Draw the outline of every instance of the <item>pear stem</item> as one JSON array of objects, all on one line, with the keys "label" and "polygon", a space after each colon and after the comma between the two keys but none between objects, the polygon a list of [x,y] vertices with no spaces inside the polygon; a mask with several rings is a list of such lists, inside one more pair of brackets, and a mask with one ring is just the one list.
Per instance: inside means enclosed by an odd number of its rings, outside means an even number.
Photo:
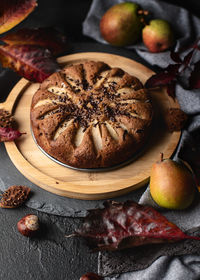
[{"label": "pear stem", "polygon": [[164,160],[163,155],[164,157],[163,153],[160,153],[160,161],[162,162]]}]

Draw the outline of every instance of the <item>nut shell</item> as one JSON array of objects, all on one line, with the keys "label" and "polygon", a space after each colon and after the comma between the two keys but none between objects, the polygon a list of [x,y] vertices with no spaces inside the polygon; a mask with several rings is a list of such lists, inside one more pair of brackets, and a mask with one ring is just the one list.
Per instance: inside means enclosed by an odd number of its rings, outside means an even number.
[{"label": "nut shell", "polygon": [[90,272],[85,274],[79,279],[82,280],[103,280],[103,277],[100,276],[94,273]]},{"label": "nut shell", "polygon": [[31,237],[35,235],[38,232],[39,228],[39,220],[37,216],[32,214],[28,214],[18,221],[17,226],[19,232],[23,235],[27,237]]}]

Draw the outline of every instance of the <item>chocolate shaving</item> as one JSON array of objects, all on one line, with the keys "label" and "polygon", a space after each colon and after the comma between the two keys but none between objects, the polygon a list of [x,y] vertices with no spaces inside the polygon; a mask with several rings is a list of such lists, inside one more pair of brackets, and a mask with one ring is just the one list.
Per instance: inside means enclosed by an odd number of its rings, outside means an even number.
[{"label": "chocolate shaving", "polygon": [[31,189],[29,187],[25,186],[20,186],[12,185],[14,186],[10,186],[2,195],[2,197],[0,203],[0,207],[3,208],[16,208],[22,205],[27,199]]}]

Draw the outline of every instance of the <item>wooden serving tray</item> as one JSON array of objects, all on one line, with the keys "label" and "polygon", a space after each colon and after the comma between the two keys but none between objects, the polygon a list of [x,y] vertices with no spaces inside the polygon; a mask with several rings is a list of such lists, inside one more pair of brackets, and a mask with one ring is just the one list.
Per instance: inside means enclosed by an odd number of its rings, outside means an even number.
[{"label": "wooden serving tray", "polygon": [[[33,183],[46,190],[59,195],[75,198],[89,200],[93,200],[110,198],[124,194],[144,186],[148,181],[152,164],[159,158],[161,152],[163,152],[165,157],[170,157],[174,151],[178,143],[180,136],[180,132],[168,133],[160,121],[159,112],[156,113],[157,115],[155,119],[156,124],[151,136],[149,142],[142,155],[128,165],[112,171],[96,172],[86,172],[69,169],[54,162],[42,153],[35,143],[32,137],[30,127],[30,106],[33,95],[39,87],[39,84],[30,82],[22,78],[16,85],[10,93],[5,103],[0,104],[0,107],[12,112],[19,125],[19,131],[28,133],[19,138],[15,141],[5,143],[6,149],[10,158],[19,171]],[[81,53],[65,56],[58,59],[59,64],[64,65],[80,62],[86,60],[104,61],[113,67],[120,67],[128,73],[136,76],[144,83],[153,73],[150,69],[130,59],[112,54],[91,52],[89,53]],[[162,110],[171,107],[179,106],[166,94],[165,89],[151,92],[155,109]]]}]

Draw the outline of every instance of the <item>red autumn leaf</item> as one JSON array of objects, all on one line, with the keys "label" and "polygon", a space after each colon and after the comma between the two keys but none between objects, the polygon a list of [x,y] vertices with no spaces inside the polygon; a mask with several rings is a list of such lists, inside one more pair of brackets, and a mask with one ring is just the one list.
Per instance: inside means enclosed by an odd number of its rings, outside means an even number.
[{"label": "red autumn leaf", "polygon": [[182,59],[180,57],[180,53],[178,52],[171,51],[170,56],[173,61],[177,63],[182,63]]},{"label": "red autumn leaf", "polygon": [[18,138],[23,134],[25,134],[20,132],[17,130],[12,129],[14,128],[7,127],[0,127],[0,142],[3,142],[12,141]]},{"label": "red autumn leaf", "polygon": [[37,4],[36,0],[1,0],[0,7],[0,34],[1,34],[9,30],[18,24],[22,21],[34,10],[37,5]]},{"label": "red autumn leaf", "polygon": [[41,82],[53,73],[58,70],[59,70],[59,66],[51,54],[50,51],[41,47],[33,45],[15,45],[11,46],[0,46],[0,60],[3,66],[3,67],[7,67],[12,69],[16,71],[20,75],[29,80],[33,82]]},{"label": "red autumn leaf", "polygon": [[200,38],[198,38],[194,44],[193,43],[192,48],[200,50],[200,45],[199,47],[200,42]]},{"label": "red autumn leaf", "polygon": [[145,85],[146,88],[151,88],[155,87],[164,86],[169,84],[176,79],[177,74],[180,66],[180,64],[171,64],[161,72],[151,76],[146,82]]},{"label": "red autumn leaf", "polygon": [[171,75],[172,75],[176,76],[178,74],[181,64],[179,63],[177,64],[169,64],[164,70],[165,72],[170,74]]},{"label": "red autumn leaf", "polygon": [[175,89],[176,85],[175,81],[170,82],[172,83],[167,84],[167,94],[173,98],[174,100],[175,98]]},{"label": "red autumn leaf", "polygon": [[188,66],[191,60],[195,49],[194,49],[188,53],[184,58],[183,62],[184,66],[184,69]]},{"label": "red autumn leaf", "polygon": [[45,48],[49,49],[52,53],[53,55],[57,55],[63,51],[67,48],[67,38],[62,34],[56,30],[52,28],[40,28],[36,29],[21,29],[15,32],[9,33],[1,38],[2,41],[9,45],[22,45],[26,44],[31,45],[38,45]]},{"label": "red autumn leaf", "polygon": [[[161,72],[151,76],[146,82],[145,87],[148,88],[152,88],[162,86],[166,86],[168,95],[175,99],[175,88],[176,82],[182,83],[182,86],[189,89],[200,89],[200,59],[196,63],[195,61],[197,58],[193,59],[193,54],[200,50],[199,42],[200,44],[200,37],[198,40],[192,45],[182,50],[177,52],[173,51],[172,50],[170,54],[171,58],[177,64],[170,64],[165,68]],[[181,54],[186,51],[188,51],[186,55],[185,55],[183,59],[181,58]],[[188,74],[188,73],[192,72],[189,76]],[[191,68],[193,71],[191,72]]]},{"label": "red autumn leaf", "polygon": [[160,72],[160,73],[153,75],[146,81],[145,86],[147,88],[152,88],[166,85],[170,83],[171,83],[171,81],[175,79],[176,75],[172,73],[172,74],[165,72]]},{"label": "red autumn leaf", "polygon": [[189,79],[190,88],[193,89],[199,89],[200,87],[200,61],[198,61],[198,62],[194,64],[194,70],[193,70]]},{"label": "red autumn leaf", "polygon": [[174,224],[170,222],[162,215],[153,208],[148,206],[143,206],[131,201],[120,203],[111,201],[104,203],[105,209],[96,209],[90,210],[88,216],[86,217],[81,229],[77,230],[76,235],[86,238],[90,246],[96,250],[115,250],[152,243],[174,242],[186,239],[193,239],[200,240],[200,237],[189,236],[185,234]]}]

